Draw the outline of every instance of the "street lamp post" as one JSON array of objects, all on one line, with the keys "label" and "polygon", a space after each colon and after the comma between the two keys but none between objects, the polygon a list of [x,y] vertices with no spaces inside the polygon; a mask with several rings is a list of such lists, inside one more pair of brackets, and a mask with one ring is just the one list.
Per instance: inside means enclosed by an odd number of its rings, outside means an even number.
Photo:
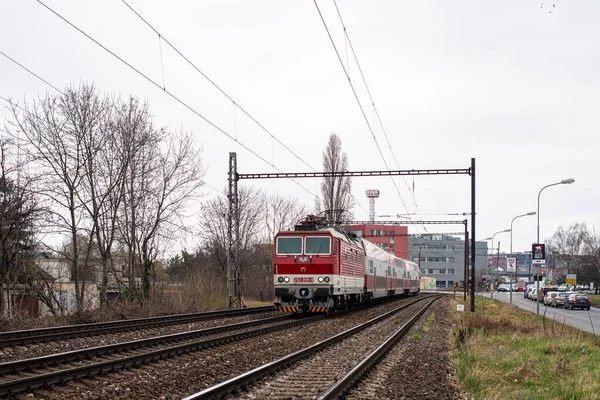
[{"label": "street lamp post", "polygon": [[[562,184],[571,184],[575,181],[572,177],[552,184],[547,185],[540,189],[538,194],[537,225],[537,242],[535,243],[540,243],[540,222],[539,224],[540,218],[540,196],[543,190],[549,187]],[[536,312],[539,316],[539,273],[536,281],[537,303],[537,310]]]},{"label": "street lamp post", "polygon": [[[531,216],[536,214],[536,212],[530,212],[525,214],[519,215],[513,218],[511,222],[511,226],[510,231],[511,229],[510,240],[510,252],[511,258],[513,254],[512,245],[513,225],[514,220],[518,218],[526,216]],[[516,284],[518,277],[517,265],[515,265],[515,284]],[[510,300],[510,304],[512,304],[512,285],[511,283]]]},{"label": "street lamp post", "polygon": [[[511,229],[504,229],[506,230],[499,231],[493,234],[492,237],[491,241],[492,247],[492,254],[493,256],[494,248],[493,244],[494,242],[494,238],[496,234],[503,233],[511,232]],[[499,257],[499,253],[498,252],[498,257],[496,263],[496,268],[497,270],[497,265]]]}]

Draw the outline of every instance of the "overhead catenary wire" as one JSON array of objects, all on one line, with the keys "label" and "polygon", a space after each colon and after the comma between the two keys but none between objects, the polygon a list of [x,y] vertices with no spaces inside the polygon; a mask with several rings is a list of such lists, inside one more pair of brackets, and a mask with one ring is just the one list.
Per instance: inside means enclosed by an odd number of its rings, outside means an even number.
[{"label": "overhead catenary wire", "polygon": [[[389,171],[390,169],[377,139],[372,126],[371,125],[354,86],[347,69],[344,65],[343,61],[324,18],[318,5],[317,0],[313,0],[326,31],[337,57],[346,77],[359,107],[362,115],[367,125],[369,131],[376,145],[378,151],[387,170]],[[406,212],[409,212],[403,199],[400,193],[400,191],[393,177],[391,177],[393,183],[402,204]]]},{"label": "overhead catenary wire", "polygon": [[[38,79],[52,88],[58,92],[64,95],[64,94],[61,90],[57,88],[48,81],[11,57],[4,53],[5,52],[0,51],[0,53],[6,57],[14,63]],[[2,96],[0,98],[9,104],[13,105],[18,108],[25,112],[29,113],[30,112],[26,109],[13,102],[9,99]],[[213,189],[218,192],[221,192],[213,186],[205,183],[205,184]],[[267,161],[262,159],[270,165]],[[243,146],[245,145],[239,143]]]},{"label": "overhead catenary wire", "polygon": [[[333,0],[337,14],[342,25],[345,38],[345,42],[347,42],[350,47],[353,57],[357,65],[357,68],[361,77],[371,103],[373,110],[374,117],[376,116],[387,143],[390,152],[399,170],[401,168],[395,153],[392,147],[386,130],[384,126],[372,95],[368,85],[353,45],[348,33],[347,29],[340,11],[336,0]],[[418,207],[414,191],[414,176],[413,179],[413,191],[410,187],[404,176],[402,178],[410,193],[415,207],[415,211],[418,211]]]},{"label": "overhead catenary wire", "polygon": [[[234,105],[234,119],[235,117],[235,108],[237,108],[261,129],[271,137],[272,159],[274,164],[274,142],[276,142],[309,168],[316,172],[317,170],[295,152],[262,124],[243,107],[228,94],[204,72],[175,46],[126,1],[122,0],[125,5],[145,24],[154,32],[158,35],[159,39],[163,41],[169,46],[184,60]],[[367,211],[361,203],[356,200],[352,194],[351,195],[359,206],[365,211]],[[237,129],[236,127],[235,137],[237,141]],[[163,71],[163,82],[164,80],[164,69]],[[162,62],[162,52],[161,54],[161,64]]]},{"label": "overhead catenary wire", "polygon": [[[164,88],[158,83],[122,58],[102,44],[78,27],[50,7],[41,1],[37,0],[37,2],[87,38],[124,64],[151,83],[169,95],[173,99],[203,120],[218,131],[237,143],[243,148],[256,157],[279,172],[283,172],[263,157],[238,140],[197,111],[174,94],[168,90]],[[319,197],[296,181],[292,179],[291,180],[308,193],[316,198]]]},{"label": "overhead catenary wire", "polygon": [[64,95],[64,93],[59,89],[46,80],[29,69],[5,53],[1,51],[0,50],[0,54],[1,54],[20,67],[47,85],[51,87],[58,92]]}]

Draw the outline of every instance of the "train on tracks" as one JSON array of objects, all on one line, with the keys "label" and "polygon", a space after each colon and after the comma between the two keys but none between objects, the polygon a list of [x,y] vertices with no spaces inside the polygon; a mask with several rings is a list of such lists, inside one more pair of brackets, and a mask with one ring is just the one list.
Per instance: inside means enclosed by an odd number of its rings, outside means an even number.
[{"label": "train on tracks", "polygon": [[298,223],[293,231],[281,231],[275,236],[274,257],[274,269],[275,307],[278,311],[290,313],[310,313],[331,312],[341,309],[347,309],[374,299],[402,295],[416,295],[420,289],[420,271],[416,263],[398,257],[378,247],[369,241],[341,228],[328,226],[322,218],[310,215]]}]

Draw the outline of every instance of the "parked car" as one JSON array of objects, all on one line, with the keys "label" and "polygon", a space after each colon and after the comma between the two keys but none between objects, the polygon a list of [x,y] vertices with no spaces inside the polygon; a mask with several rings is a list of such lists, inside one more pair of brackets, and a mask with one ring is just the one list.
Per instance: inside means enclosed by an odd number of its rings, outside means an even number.
[{"label": "parked car", "polygon": [[565,309],[573,309],[578,308],[590,310],[591,304],[591,300],[587,294],[574,293],[569,296],[565,303]]},{"label": "parked car", "polygon": [[538,291],[538,289],[534,288],[533,288],[529,294],[529,299],[533,301],[535,301],[537,297]]},{"label": "parked car", "polygon": [[509,292],[510,290],[510,285],[508,284],[499,284],[497,290],[499,292]]},{"label": "parked car", "polygon": [[564,307],[567,300],[570,295],[575,293],[569,292],[559,292],[558,291],[557,296],[553,297],[550,305],[553,307],[557,308],[559,306]]},{"label": "parked car", "polygon": [[545,306],[549,306],[553,298],[556,297],[559,292],[555,291],[549,291],[544,295],[543,299],[543,303]]}]

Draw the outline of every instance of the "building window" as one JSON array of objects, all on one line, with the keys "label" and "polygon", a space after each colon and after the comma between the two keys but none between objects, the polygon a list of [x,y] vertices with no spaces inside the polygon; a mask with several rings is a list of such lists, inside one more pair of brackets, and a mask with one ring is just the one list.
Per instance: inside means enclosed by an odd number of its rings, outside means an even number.
[{"label": "building window", "polygon": [[446,288],[446,281],[436,281],[436,287],[439,288]]},{"label": "building window", "polygon": [[432,263],[454,263],[454,257],[431,257],[427,256],[429,257],[421,257],[421,261]]},{"label": "building window", "polygon": [[439,274],[444,274],[445,276],[446,272],[446,269],[440,269],[439,272]]},{"label": "building window", "polygon": [[453,275],[454,273],[454,269],[448,269],[448,273],[449,275]]},{"label": "building window", "polygon": [[420,250],[425,250],[444,251],[454,251],[454,245],[450,245],[418,244],[412,244],[412,249],[417,251]]}]

